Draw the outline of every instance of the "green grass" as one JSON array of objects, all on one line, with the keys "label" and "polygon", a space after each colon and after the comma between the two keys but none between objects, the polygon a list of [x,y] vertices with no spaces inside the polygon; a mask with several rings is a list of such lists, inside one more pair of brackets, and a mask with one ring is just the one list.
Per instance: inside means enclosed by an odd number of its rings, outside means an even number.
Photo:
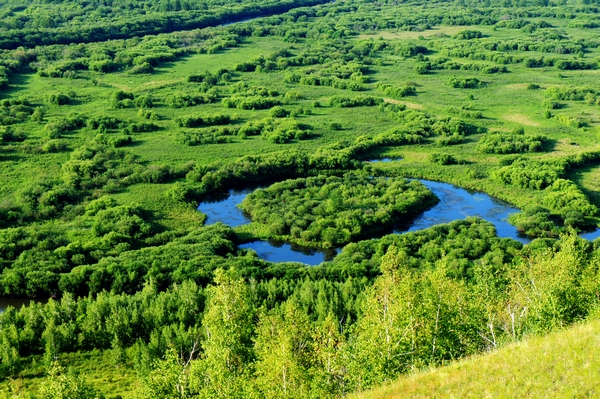
[{"label": "green grass", "polygon": [[[570,116],[584,117],[590,127],[582,129],[569,128],[552,119],[543,118],[544,89],[553,86],[583,86],[598,77],[599,71],[563,71],[561,77],[555,68],[525,68],[522,64],[507,65],[511,73],[488,75],[474,71],[435,71],[426,75],[417,75],[414,70],[415,60],[384,54],[371,68],[368,94],[386,97],[373,87],[376,82],[395,84],[415,81],[418,85],[417,95],[397,101],[433,115],[451,115],[448,108],[466,105],[483,113],[484,119],[468,120],[491,131],[508,131],[523,126],[528,133],[544,134],[551,140],[550,151],[527,156],[534,158],[546,159],[598,148],[595,130],[600,120],[600,108],[579,102],[565,101],[560,113]],[[158,122],[163,130],[134,135],[135,144],[128,148],[146,163],[182,164],[192,159],[201,164],[233,159],[250,154],[259,154],[294,147],[311,152],[324,145],[342,140],[352,140],[360,135],[373,136],[399,124],[392,118],[371,108],[362,107],[350,109],[315,108],[312,115],[297,118],[314,129],[311,140],[297,141],[284,145],[273,144],[261,138],[240,139],[234,138],[232,143],[204,145],[193,147],[178,142],[178,129],[173,122],[174,117],[192,114],[229,113],[236,123],[267,117],[268,111],[229,110],[219,103],[178,109],[167,108],[159,102],[155,110],[164,119]],[[141,120],[137,115],[137,109],[110,109],[110,97],[117,89],[139,94],[151,94],[159,100],[175,91],[193,92],[195,87],[184,80],[188,75],[206,70],[214,72],[220,68],[233,68],[236,64],[284,48],[300,51],[310,45],[309,41],[291,44],[275,38],[251,38],[239,47],[215,54],[196,54],[162,65],[152,75],[130,75],[127,71],[108,74],[79,72],[81,79],[49,78],[32,75],[23,76],[11,96],[27,96],[40,105],[47,93],[76,93],[75,105],[47,107],[47,120],[73,112],[89,116],[106,115],[128,120]],[[467,174],[470,169],[488,170],[497,165],[502,156],[483,154],[475,150],[480,135],[473,135],[464,144],[441,148],[431,145],[410,146],[382,149],[380,156],[403,156],[403,162],[382,166],[407,176],[426,177],[484,190],[521,207],[537,201],[539,194],[501,186],[486,179],[474,180]],[[8,183],[0,187],[0,192],[5,200],[12,198],[28,181],[59,175],[61,165],[68,159],[69,153],[37,155],[26,155],[18,152],[18,144],[5,150],[0,168]],[[324,103],[333,95],[356,95],[345,90],[283,83],[283,72],[238,74],[234,81],[243,81],[252,86],[266,86],[284,93],[290,90],[299,91],[306,99],[285,104],[285,108],[311,107],[314,100]],[[453,34],[462,27],[437,27],[423,32],[382,32],[376,35],[392,41],[414,40],[434,49],[434,42],[453,41],[432,36],[437,33]],[[150,185],[126,189],[120,196],[139,203],[155,203],[156,193],[166,191]],[[455,154],[468,162],[468,166],[438,167],[426,159],[433,152],[446,152]],[[487,83],[485,88],[470,90],[452,88],[445,83],[452,76],[465,77],[475,76]],[[518,30],[475,27],[489,37],[506,39],[524,37]],[[29,139],[42,141],[44,136],[43,125],[27,121],[17,127],[27,132]],[[96,135],[84,129],[67,135],[66,139],[74,149]],[[453,60],[464,63],[473,62],[492,66],[492,62],[455,58]],[[327,127],[334,122],[340,123],[344,130],[332,131]],[[539,83],[542,90],[526,90],[527,83]],[[584,33],[574,29],[564,28],[573,38]],[[580,182],[592,194],[594,187]],[[428,56],[435,57],[443,55],[434,51]],[[542,55],[528,52],[527,56]],[[423,40],[414,39],[423,35]]]},{"label": "green grass", "polygon": [[600,349],[600,321],[593,321],[542,337],[531,338],[522,342],[508,346],[493,352],[462,360],[445,367],[436,368],[404,377],[383,387],[351,396],[352,399],[440,398],[591,398],[600,396],[600,358],[595,355]]},{"label": "green grass", "polygon": [[[133,398],[135,393],[137,380],[136,374],[131,365],[115,365],[111,357],[111,351],[100,352],[92,351],[93,352],[62,354],[58,357],[59,363],[79,375],[86,384],[101,392],[109,399],[120,395],[124,398]],[[19,392],[36,395],[47,378],[46,370],[40,358],[36,360],[39,362],[32,365],[11,380],[0,381],[0,399],[9,399],[13,397],[10,392],[10,385]]]}]

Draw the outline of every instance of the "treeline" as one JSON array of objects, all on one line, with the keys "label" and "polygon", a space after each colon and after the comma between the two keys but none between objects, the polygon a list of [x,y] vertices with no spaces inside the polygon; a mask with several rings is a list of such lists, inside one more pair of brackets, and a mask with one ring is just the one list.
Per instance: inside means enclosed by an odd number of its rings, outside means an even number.
[{"label": "treeline", "polygon": [[228,6],[217,10],[185,11],[168,14],[158,14],[145,17],[130,18],[98,24],[91,23],[79,26],[52,28],[19,29],[7,30],[0,34],[0,48],[9,49],[15,49],[20,46],[31,47],[46,45],[97,42],[109,40],[130,38],[136,36],[153,35],[181,30],[198,29],[251,18],[286,12],[293,8],[311,6],[322,4],[324,0],[288,0],[263,4],[254,3],[247,5]]},{"label": "treeline", "polygon": [[[0,334],[7,346],[0,356],[3,362],[10,357],[9,370],[18,367],[18,358],[46,352],[49,361],[58,353],[68,351],[115,348],[121,350],[131,347],[138,341],[150,345],[159,345],[158,354],[163,355],[167,342],[173,343],[174,334],[198,333],[200,315],[204,308],[203,288],[215,281],[215,271],[220,268],[234,268],[239,276],[256,282],[254,298],[256,306],[271,308],[291,297],[296,297],[313,319],[324,320],[330,312],[345,323],[355,322],[358,312],[359,294],[379,272],[381,258],[391,244],[405,251],[412,268],[434,265],[444,255],[454,265],[451,273],[462,278],[472,276],[471,268],[481,260],[498,266],[512,259],[521,245],[515,241],[497,238],[492,225],[479,219],[470,219],[400,236],[392,235],[347,246],[334,263],[311,267],[293,263],[274,264],[241,254],[235,257],[232,230],[222,225],[211,226],[189,232],[172,232],[151,236],[145,240],[152,247],[139,250],[127,249],[119,255],[102,254],[87,242],[76,241],[69,243],[65,233],[61,238],[47,230],[12,232],[3,244],[4,258],[9,250],[13,257],[43,259],[39,256],[45,252],[46,260],[31,266],[39,271],[45,267],[47,276],[57,269],[48,256],[57,255],[65,263],[82,265],[54,274],[64,299],[59,303],[37,304],[17,312],[9,310],[1,316]],[[3,275],[4,279],[26,271],[22,261],[15,274],[5,269]],[[98,264],[86,264],[94,256],[102,256]],[[47,238],[52,236],[55,241],[52,245]],[[30,285],[36,284],[33,275]],[[20,296],[26,292],[14,292]],[[133,317],[127,312],[136,312]],[[171,308],[180,310],[168,312]]]}]

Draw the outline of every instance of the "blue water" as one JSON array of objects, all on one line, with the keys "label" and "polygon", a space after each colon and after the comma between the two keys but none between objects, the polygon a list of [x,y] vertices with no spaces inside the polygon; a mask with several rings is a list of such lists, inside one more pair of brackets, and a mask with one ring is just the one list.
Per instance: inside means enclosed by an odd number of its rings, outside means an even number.
[{"label": "blue water", "polygon": [[207,216],[206,224],[208,225],[221,222],[232,227],[243,225],[251,222],[251,219],[243,213],[237,205],[241,203],[245,197],[260,186],[254,186],[241,189],[232,189],[227,192],[217,196],[199,204],[197,209]]},{"label": "blue water", "polygon": [[484,193],[467,190],[450,184],[425,180],[418,180],[433,192],[441,200],[438,204],[415,218],[409,222],[397,227],[394,232],[401,233],[425,229],[438,224],[448,223],[458,219],[463,219],[470,216],[478,216],[494,224],[498,237],[514,239],[527,244],[531,239],[519,233],[517,228],[508,223],[507,219],[510,214],[519,212],[519,209],[503,201],[494,198]]},{"label": "blue water", "polygon": [[262,259],[274,262],[298,262],[310,265],[317,265],[325,261],[332,260],[339,251],[335,249],[319,249],[304,247],[288,243],[272,241],[264,241],[259,240],[252,242],[239,245],[240,248],[253,249],[258,255]]},{"label": "blue water", "polygon": [[580,234],[580,237],[591,241],[596,239],[599,238],[600,238],[600,228],[592,232],[589,232]]}]

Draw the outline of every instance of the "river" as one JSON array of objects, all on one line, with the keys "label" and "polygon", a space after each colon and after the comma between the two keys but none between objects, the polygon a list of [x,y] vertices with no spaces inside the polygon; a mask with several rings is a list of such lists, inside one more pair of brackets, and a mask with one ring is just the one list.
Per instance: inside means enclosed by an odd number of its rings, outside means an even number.
[{"label": "river", "polygon": [[[531,241],[528,237],[521,235],[514,226],[510,225],[507,221],[509,215],[520,210],[505,202],[494,198],[484,193],[467,190],[447,183],[424,180],[418,180],[433,191],[440,200],[438,204],[409,221],[398,226],[393,232],[401,233],[425,229],[438,224],[446,223],[471,216],[478,216],[494,224],[499,237],[514,239],[526,244]],[[324,261],[331,260],[339,250],[326,250],[303,247],[287,243],[258,240],[240,245],[241,248],[249,248],[255,250],[260,258],[273,262],[296,261],[311,265],[318,265]],[[206,225],[220,222],[235,227],[252,221],[237,205],[241,203],[246,196],[261,186],[254,186],[242,189],[232,189],[220,196],[204,202],[198,206],[198,210],[207,215]]]}]

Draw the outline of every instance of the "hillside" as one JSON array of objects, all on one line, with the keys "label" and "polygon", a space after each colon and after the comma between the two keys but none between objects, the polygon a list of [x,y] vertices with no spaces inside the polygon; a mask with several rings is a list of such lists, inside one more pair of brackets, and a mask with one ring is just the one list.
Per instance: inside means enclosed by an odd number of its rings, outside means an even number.
[{"label": "hillside", "polygon": [[435,398],[587,398],[600,396],[600,359],[594,355],[600,348],[600,321],[593,321],[542,337],[538,337],[505,347],[495,352],[476,356],[456,362],[448,366],[437,368],[402,378],[387,386],[352,396],[352,399]]}]

